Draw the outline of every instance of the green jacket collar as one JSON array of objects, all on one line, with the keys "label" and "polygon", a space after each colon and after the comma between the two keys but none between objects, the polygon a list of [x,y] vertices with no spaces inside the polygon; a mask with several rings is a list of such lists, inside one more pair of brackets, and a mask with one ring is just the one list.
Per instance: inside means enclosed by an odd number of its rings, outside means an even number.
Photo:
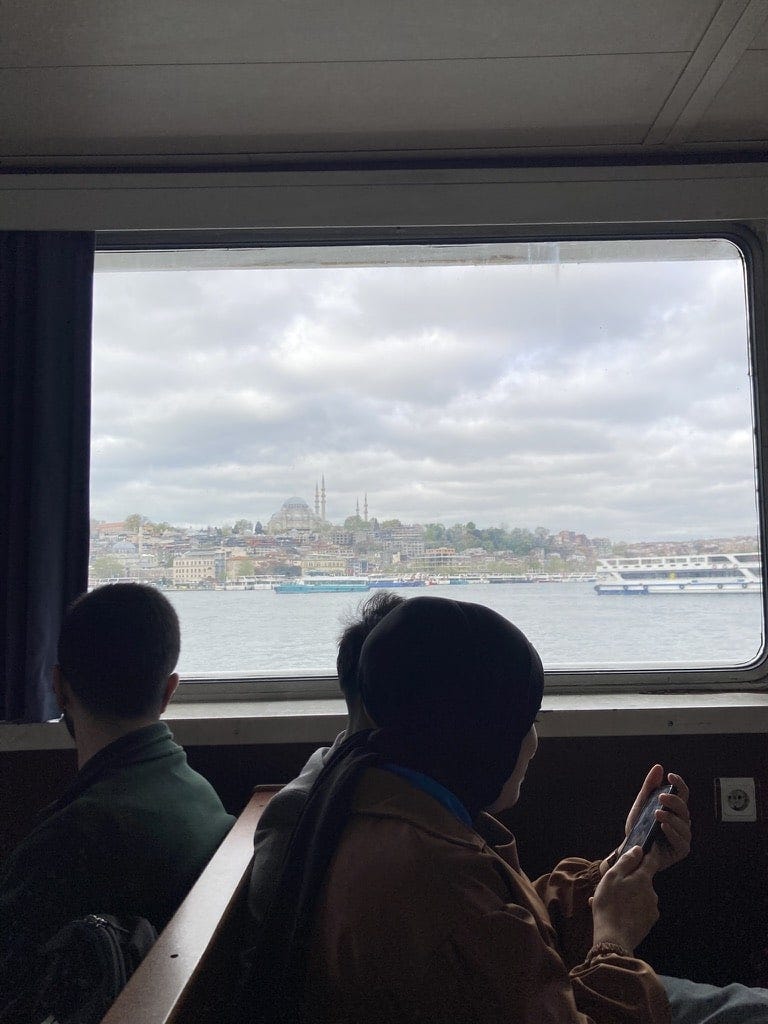
[{"label": "green jacket collar", "polygon": [[163,722],[157,722],[127,734],[103,748],[87,761],[66,790],[44,813],[49,814],[61,810],[80,796],[88,789],[107,775],[133,764],[142,763],[171,755],[181,750],[175,742],[168,726]]}]

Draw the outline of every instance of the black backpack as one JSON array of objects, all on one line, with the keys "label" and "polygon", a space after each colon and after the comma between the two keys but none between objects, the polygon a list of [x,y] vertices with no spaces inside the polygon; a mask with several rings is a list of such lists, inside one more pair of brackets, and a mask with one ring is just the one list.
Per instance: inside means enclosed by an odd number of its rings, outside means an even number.
[{"label": "black backpack", "polygon": [[92,915],[72,921],[60,930],[36,955],[31,976],[31,983],[27,991],[0,1015],[4,1024],[98,1024],[157,938],[156,930],[147,920],[137,917],[120,919],[106,915]]}]

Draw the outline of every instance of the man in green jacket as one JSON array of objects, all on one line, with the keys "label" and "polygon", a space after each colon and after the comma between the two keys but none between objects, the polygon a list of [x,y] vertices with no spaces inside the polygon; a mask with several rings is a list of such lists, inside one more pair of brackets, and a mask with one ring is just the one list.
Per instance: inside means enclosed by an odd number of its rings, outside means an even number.
[{"label": "man in green jacket", "polygon": [[18,993],[38,949],[70,920],[92,913],[145,917],[160,931],[164,927],[234,822],[209,783],[189,767],[184,750],[175,743],[168,727],[159,720],[178,684],[179,625],[175,610],[157,589],[137,584],[115,584],[81,596],[68,610],[61,632],[53,684],[68,729],[76,742],[79,772],[63,796],[44,811],[40,823],[0,867],[0,1008]]}]

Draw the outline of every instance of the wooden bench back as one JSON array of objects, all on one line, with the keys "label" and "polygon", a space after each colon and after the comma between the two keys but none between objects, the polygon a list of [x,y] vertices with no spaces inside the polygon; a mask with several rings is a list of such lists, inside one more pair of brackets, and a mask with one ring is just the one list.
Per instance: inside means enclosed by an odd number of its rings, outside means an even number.
[{"label": "wooden bench back", "polygon": [[235,984],[238,964],[232,962],[238,952],[227,939],[227,931],[239,931],[245,915],[244,892],[253,855],[253,834],[264,808],[280,786],[257,787],[248,804],[175,914],[104,1018],[102,1024],[179,1024],[185,1021],[199,1023],[217,1019],[217,1006],[229,993],[220,986]]}]

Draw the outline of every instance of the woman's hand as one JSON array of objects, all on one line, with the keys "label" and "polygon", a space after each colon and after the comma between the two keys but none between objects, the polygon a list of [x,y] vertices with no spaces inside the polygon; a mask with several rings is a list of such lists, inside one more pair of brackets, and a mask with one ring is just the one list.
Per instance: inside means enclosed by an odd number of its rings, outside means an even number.
[{"label": "woman's hand", "polygon": [[[688,806],[689,788],[679,775],[670,772],[666,779],[677,787],[677,794],[663,794],[659,797],[660,807],[656,812],[665,843],[654,843],[645,858],[653,872],[665,869],[684,859],[690,851],[691,839],[691,824]],[[625,838],[629,834],[643,806],[654,790],[664,783],[664,771],[662,765],[656,764],[649,771],[627,817],[625,828]],[[611,858],[606,858],[600,865],[601,876],[610,868]]]},{"label": "woman's hand", "polygon": [[643,856],[641,847],[633,847],[619,858],[615,865],[608,870],[597,886],[594,895],[590,900],[593,917],[593,940],[595,944],[603,942],[615,943],[632,953],[658,920],[658,900],[652,884],[653,868]]}]

